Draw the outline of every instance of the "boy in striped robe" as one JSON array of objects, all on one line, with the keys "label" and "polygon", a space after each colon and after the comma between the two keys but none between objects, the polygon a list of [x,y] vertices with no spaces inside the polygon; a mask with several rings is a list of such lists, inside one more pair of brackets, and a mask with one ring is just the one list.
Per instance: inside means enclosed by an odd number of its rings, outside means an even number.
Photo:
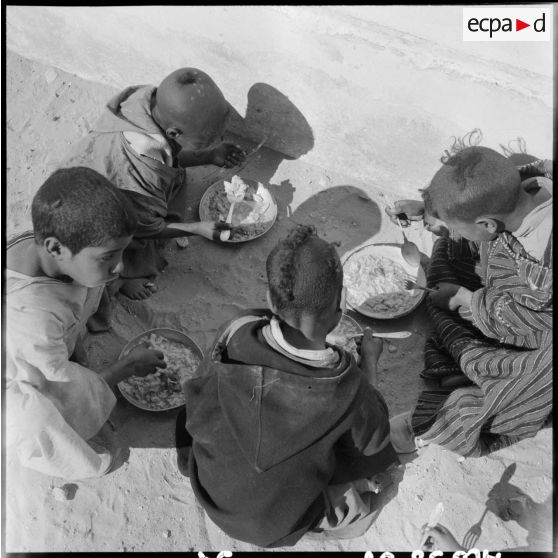
[{"label": "boy in striped robe", "polygon": [[[425,215],[443,221],[452,233],[436,241],[428,272],[428,286],[438,289],[428,298],[428,309],[436,331],[426,345],[424,378],[438,381],[439,389],[423,391],[414,411],[392,419],[392,439],[399,452],[413,451],[424,444],[435,443],[465,456],[481,456],[536,434],[551,416],[552,408],[552,195],[551,166],[536,162],[522,168],[521,176],[513,161],[488,148],[477,146],[466,148],[448,158],[423,193]],[[525,173],[538,174],[544,175],[521,180]],[[461,238],[453,240],[456,232]]]}]

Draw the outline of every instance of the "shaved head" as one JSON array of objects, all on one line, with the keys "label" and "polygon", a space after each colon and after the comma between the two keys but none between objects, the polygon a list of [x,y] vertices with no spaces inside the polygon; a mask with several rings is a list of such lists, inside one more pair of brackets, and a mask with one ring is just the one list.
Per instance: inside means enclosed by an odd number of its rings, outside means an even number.
[{"label": "shaved head", "polygon": [[464,221],[473,221],[479,216],[489,214],[507,214],[515,210],[521,188],[521,180],[518,170],[510,160],[492,149],[480,146],[464,148],[449,158],[434,176],[429,187],[422,192],[426,211],[433,216],[444,220],[457,218]]},{"label": "shaved head", "polygon": [[183,68],[173,72],[165,78],[157,89],[156,93],[157,121],[164,129],[175,128],[184,133],[200,135],[208,138],[222,133],[225,121],[230,109],[230,105],[225,99],[221,91],[212,79],[204,72],[195,68]]}]

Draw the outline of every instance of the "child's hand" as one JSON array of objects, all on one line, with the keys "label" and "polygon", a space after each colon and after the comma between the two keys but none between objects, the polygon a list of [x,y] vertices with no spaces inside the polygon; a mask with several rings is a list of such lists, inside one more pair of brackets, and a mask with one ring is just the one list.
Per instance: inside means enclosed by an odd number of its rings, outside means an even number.
[{"label": "child's hand", "polygon": [[441,282],[434,287],[437,291],[429,293],[430,300],[438,307],[445,310],[456,310],[462,306],[469,308],[471,304],[472,292],[462,286],[451,283]]},{"label": "child's hand", "polygon": [[246,155],[244,151],[238,146],[227,142],[225,142],[212,150],[211,161],[214,165],[229,168],[236,166],[245,161]]},{"label": "child's hand", "polygon": [[143,377],[155,372],[156,372],[157,368],[166,368],[167,364],[164,360],[164,355],[160,350],[149,349],[147,343],[143,343],[130,351],[126,358],[128,359],[128,364],[129,376],[136,376]]},{"label": "child's hand", "polygon": [[424,204],[422,201],[412,200],[399,200],[394,203],[393,208],[387,207],[385,210],[391,221],[397,225],[398,223],[397,215],[404,213],[406,218],[400,218],[401,226],[406,227],[410,225],[410,221],[422,221],[424,214]]},{"label": "child's hand", "polygon": [[232,229],[231,225],[227,223],[219,221],[216,222],[212,221],[200,221],[202,222],[195,223],[190,226],[190,232],[208,239],[211,240],[220,240],[221,231],[228,230]]},{"label": "child's hand", "polygon": [[370,363],[376,364],[379,358],[383,348],[383,342],[381,338],[377,338],[372,335],[372,329],[368,327],[365,327],[363,336],[355,340],[357,350],[361,357],[361,361],[366,361]]},{"label": "child's hand", "polygon": [[432,233],[437,236],[444,237],[450,237],[450,232],[444,222],[430,215],[425,212],[424,217],[424,228],[428,231]]},{"label": "child's hand", "polygon": [[427,539],[421,550],[429,552],[436,550],[447,551],[468,550],[461,546],[450,531],[445,526],[438,524],[434,527],[429,527],[425,524],[422,528],[422,533]]}]

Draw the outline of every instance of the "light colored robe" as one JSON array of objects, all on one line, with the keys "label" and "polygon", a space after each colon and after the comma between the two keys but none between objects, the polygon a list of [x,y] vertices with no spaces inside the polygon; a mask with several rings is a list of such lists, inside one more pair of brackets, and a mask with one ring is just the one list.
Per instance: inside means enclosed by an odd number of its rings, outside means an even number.
[{"label": "light colored robe", "polygon": [[94,437],[106,422],[116,402],[116,398],[108,384],[95,372],[69,360],[79,336],[85,329],[86,320],[97,310],[103,287],[91,288],[46,277],[30,277],[8,269],[6,273],[6,365],[5,372],[6,390],[5,407],[7,451],[15,451],[23,465],[46,474],[67,479],[78,479],[99,476],[105,473],[110,465],[111,456],[107,451],[98,453],[85,441]]},{"label": "light colored robe", "polygon": [[178,147],[169,143],[151,116],[151,100],[156,90],[154,86],[130,86],[107,102],[105,110],[90,132],[80,141],[62,163],[60,167],[83,166],[91,168],[105,176],[127,196],[135,211],[139,224],[134,235],[134,243],[126,248],[123,255],[124,268],[120,275],[124,278],[154,277],[167,265],[152,238],[166,228],[169,222],[183,221],[186,208],[186,170],[178,166],[177,159]]}]

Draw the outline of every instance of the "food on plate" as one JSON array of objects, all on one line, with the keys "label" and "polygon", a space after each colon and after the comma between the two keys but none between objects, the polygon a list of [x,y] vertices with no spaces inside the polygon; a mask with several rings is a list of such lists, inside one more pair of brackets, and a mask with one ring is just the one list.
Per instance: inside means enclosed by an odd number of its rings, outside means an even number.
[{"label": "food on plate", "polygon": [[239,176],[235,175],[231,178],[231,182],[224,181],[224,187],[226,194],[236,197],[244,196],[248,188],[248,184],[246,184]]},{"label": "food on plate", "polygon": [[160,335],[153,333],[140,340],[140,343],[148,342],[150,348],[163,351],[167,367],[142,378],[133,376],[119,383],[119,389],[131,399],[153,410],[164,410],[177,407],[185,403],[181,383],[195,373],[201,361],[201,357],[192,350],[181,343],[170,340]]},{"label": "food on plate", "polygon": [[339,323],[334,330],[327,335],[326,340],[330,344],[339,346],[352,353],[355,357],[355,359],[358,358],[357,346],[355,341],[352,337],[363,332],[359,325],[351,319],[344,315],[343,315]]},{"label": "food on plate", "polygon": [[410,310],[416,302],[416,293],[405,290],[403,283],[408,274],[401,265],[391,259],[384,256],[375,256],[368,253],[359,257],[349,258],[344,267],[344,281],[347,288],[347,302],[354,308],[365,308],[368,312],[379,313],[399,314]]},{"label": "food on plate", "polygon": [[273,201],[269,192],[259,181],[257,186],[243,182],[241,178],[235,175],[230,182],[224,181],[223,185],[215,189],[211,194],[207,204],[208,218],[217,221],[227,216],[231,203],[226,194],[233,195],[244,193],[244,199],[236,203],[233,211],[232,224],[233,228],[229,241],[247,240],[266,232],[269,227],[274,215],[269,211]]}]

